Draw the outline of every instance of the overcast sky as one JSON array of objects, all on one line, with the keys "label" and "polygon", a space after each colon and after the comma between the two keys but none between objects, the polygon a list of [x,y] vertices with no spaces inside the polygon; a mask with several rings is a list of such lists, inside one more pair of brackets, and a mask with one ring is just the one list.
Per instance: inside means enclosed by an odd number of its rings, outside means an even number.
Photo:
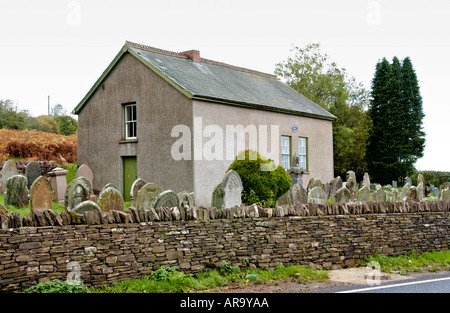
[{"label": "overcast sky", "polygon": [[20,110],[28,109],[33,116],[47,114],[47,101],[49,94],[51,105],[60,104],[69,112],[77,105],[127,40],[172,51],[200,50],[202,57],[270,73],[274,72],[275,64],[287,59],[293,46],[303,47],[309,43],[317,42],[321,44],[321,50],[369,89],[377,61],[385,56],[390,62],[395,55],[401,59],[410,56],[420,83],[425,115],[424,129],[427,134],[425,156],[415,164],[419,170],[437,170],[450,171],[450,147],[449,132],[450,112],[448,90],[450,82],[450,0],[411,1],[401,0],[378,1],[352,0],[335,1],[329,0],[301,1],[230,0],[222,1],[203,0],[125,1],[80,0],[76,1],[56,0],[0,0],[0,99],[12,99]]}]

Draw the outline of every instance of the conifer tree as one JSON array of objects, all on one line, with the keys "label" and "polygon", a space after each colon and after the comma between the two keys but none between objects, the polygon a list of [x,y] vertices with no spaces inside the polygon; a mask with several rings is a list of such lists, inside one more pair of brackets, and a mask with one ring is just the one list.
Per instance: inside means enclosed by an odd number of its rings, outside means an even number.
[{"label": "conifer tree", "polygon": [[367,153],[367,162],[370,175],[378,182],[383,184],[390,183],[393,179],[401,180],[413,171],[416,160],[422,156],[425,142],[422,126],[423,114],[421,97],[417,78],[409,58],[405,59],[402,64],[398,58],[394,57],[391,65],[385,58],[377,64],[372,84],[372,99],[369,112],[372,122],[372,128]]}]

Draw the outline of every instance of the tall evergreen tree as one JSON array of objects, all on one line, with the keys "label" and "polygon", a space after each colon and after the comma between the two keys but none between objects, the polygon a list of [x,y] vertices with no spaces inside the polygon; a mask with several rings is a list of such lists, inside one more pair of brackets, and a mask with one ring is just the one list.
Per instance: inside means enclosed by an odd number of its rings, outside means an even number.
[{"label": "tall evergreen tree", "polygon": [[389,183],[393,179],[402,179],[413,171],[414,162],[423,155],[425,138],[422,129],[423,110],[418,81],[409,58],[405,59],[402,64],[398,58],[394,57],[391,65],[385,58],[377,64],[372,84],[372,99],[369,112],[373,124],[367,151],[367,161],[369,173],[379,183]]}]

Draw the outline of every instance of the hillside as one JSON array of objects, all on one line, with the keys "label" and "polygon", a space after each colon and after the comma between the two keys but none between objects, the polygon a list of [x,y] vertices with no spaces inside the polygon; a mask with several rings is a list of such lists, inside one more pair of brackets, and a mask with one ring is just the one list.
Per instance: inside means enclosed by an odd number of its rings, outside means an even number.
[{"label": "hillside", "polygon": [[30,161],[36,160],[43,161],[54,161],[58,164],[63,165],[67,163],[77,163],[77,135],[73,135],[67,136],[33,130],[14,130],[0,129],[0,161],[5,161],[9,159],[22,159]]}]

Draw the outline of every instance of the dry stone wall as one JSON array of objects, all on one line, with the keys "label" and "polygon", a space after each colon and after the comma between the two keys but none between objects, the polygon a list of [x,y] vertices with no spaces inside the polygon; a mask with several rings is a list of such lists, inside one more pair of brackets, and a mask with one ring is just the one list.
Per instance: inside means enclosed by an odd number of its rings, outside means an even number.
[{"label": "dry stone wall", "polygon": [[[77,268],[79,277],[88,285],[103,285],[149,274],[160,266],[175,266],[184,271],[190,272],[199,270],[214,263],[218,265],[222,261],[241,266],[246,264],[263,268],[274,267],[279,264],[300,264],[311,265],[328,269],[353,266],[364,258],[377,252],[389,255],[406,253],[414,249],[424,251],[449,249],[449,226],[450,220],[449,203],[435,204],[441,211],[424,210],[407,213],[382,213],[352,214],[358,209],[347,206],[348,214],[318,214],[318,205],[309,205],[316,208],[315,214],[301,216],[290,214],[284,216],[270,217],[212,218],[201,210],[199,216],[209,216],[202,220],[129,222],[120,224],[113,220],[108,224],[65,224],[62,220],[54,226],[34,226],[0,229],[0,291],[21,290],[39,282],[57,278],[64,280]],[[54,219],[51,215],[44,214],[45,219]]]}]

